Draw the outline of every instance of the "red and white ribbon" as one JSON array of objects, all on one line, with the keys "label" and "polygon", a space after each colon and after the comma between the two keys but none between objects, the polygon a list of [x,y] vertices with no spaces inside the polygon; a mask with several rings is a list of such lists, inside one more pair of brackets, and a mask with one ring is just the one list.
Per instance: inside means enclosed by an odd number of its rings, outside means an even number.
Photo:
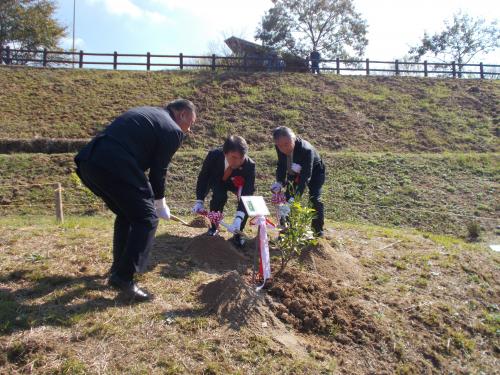
[{"label": "red and white ribbon", "polygon": [[210,220],[211,224],[215,225],[216,228],[218,228],[224,217],[224,213],[217,211],[212,211],[200,210],[202,211],[198,211],[198,214],[205,216]]},{"label": "red and white ribbon", "polygon": [[280,191],[273,193],[271,200],[271,201],[273,205],[277,205],[287,203],[285,195]]},{"label": "red and white ribbon", "polygon": [[271,200],[272,204],[275,208],[276,214],[276,219],[279,223],[281,219],[281,212],[280,207],[283,207],[281,206],[287,203],[287,201],[285,195],[285,194],[280,191],[276,191],[278,192],[273,192]]},{"label": "red and white ribbon", "polygon": [[258,226],[258,235],[260,258],[259,273],[263,281],[262,285],[258,286],[255,291],[261,290],[264,286],[266,282],[271,276],[271,271],[269,250],[267,230],[268,225],[272,227],[276,227],[273,223],[263,216],[259,216],[253,219],[251,224]]}]

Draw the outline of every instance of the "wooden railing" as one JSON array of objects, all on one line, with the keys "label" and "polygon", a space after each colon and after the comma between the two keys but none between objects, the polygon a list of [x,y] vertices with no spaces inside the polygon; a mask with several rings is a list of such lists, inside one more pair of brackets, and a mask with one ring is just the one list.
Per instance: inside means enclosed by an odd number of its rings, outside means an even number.
[{"label": "wooden railing", "polygon": [[[81,51],[73,51],[23,50],[0,47],[0,65],[16,65],[50,67],[68,67],[79,68],[99,66],[116,70],[120,67],[145,67],[147,71],[156,68],[199,69],[206,69],[214,71],[220,69],[227,69],[245,71],[295,71],[308,72],[310,63],[307,59],[297,60],[292,63],[288,63],[284,60],[275,56],[267,58],[242,56],[190,55],[179,54],[171,55],[152,54],[148,52],[144,54],[100,53],[92,53]],[[479,63],[475,64],[459,64],[455,62],[412,62],[396,60],[390,61],[366,60],[345,60],[337,58],[332,60],[328,59],[319,60],[320,71],[333,72],[337,74],[348,72],[348,74],[385,75],[437,76],[442,77],[465,78],[500,78],[500,65]]]}]

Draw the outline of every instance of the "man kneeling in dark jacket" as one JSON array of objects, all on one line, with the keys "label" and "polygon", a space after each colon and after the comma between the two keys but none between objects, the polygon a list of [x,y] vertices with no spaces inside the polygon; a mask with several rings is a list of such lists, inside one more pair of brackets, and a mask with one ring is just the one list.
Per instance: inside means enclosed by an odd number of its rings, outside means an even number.
[{"label": "man kneeling in dark jacket", "polygon": [[273,130],[273,138],[278,158],[278,162],[276,172],[276,182],[270,187],[273,192],[280,191],[284,186],[286,189],[286,196],[287,200],[293,199],[293,194],[302,195],[305,191],[307,186],[309,190],[309,200],[312,206],[316,210],[316,214],[311,224],[312,228],[317,236],[323,236],[324,216],[324,206],[321,198],[322,188],[325,181],[325,166],[319,154],[313,146],[307,141],[296,136],[292,130],[286,127],[282,126]]},{"label": "man kneeling in dark jacket", "polygon": [[[240,197],[254,194],[255,174],[255,164],[253,160],[248,157],[248,146],[244,138],[237,136],[230,136],[225,141],[223,146],[210,151],[206,157],[198,177],[196,189],[196,203],[192,210],[193,214],[204,210],[204,200],[210,190],[212,190],[212,197],[210,201],[210,211],[218,211],[222,212],[227,201],[228,195],[228,191],[235,193],[238,197],[238,202],[237,211],[232,224],[227,228],[234,233],[232,240],[236,246],[241,247],[245,244],[240,232],[245,226],[248,217],[246,213]],[[208,231],[208,235],[217,235],[217,230],[213,224]]]}]

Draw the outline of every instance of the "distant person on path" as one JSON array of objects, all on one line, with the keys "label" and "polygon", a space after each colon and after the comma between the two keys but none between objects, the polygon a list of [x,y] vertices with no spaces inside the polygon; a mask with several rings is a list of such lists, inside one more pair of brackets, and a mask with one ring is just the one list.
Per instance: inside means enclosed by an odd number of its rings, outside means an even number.
[{"label": "distant person on path", "polygon": [[319,74],[320,72],[319,63],[321,59],[321,56],[319,52],[315,49],[310,53],[311,68],[311,72],[314,74],[315,73]]},{"label": "distant person on path", "polygon": [[[133,279],[136,272],[144,272],[153,242],[159,219],[170,219],[170,211],[165,201],[165,188],[166,172],[172,157],[181,145],[185,136],[196,120],[195,106],[189,100],[178,99],[171,102],[165,107],[140,107],[132,109],[119,116],[77,154],[75,160],[77,167],[76,172],[84,184],[95,194],[101,198],[116,215],[113,240],[113,260],[108,281],[109,285],[121,290],[136,300],[150,300],[152,296],[136,284]],[[144,174],[149,168],[149,175]]]},{"label": "distant person on path", "polygon": [[[237,247],[244,247],[244,241],[240,233],[244,228],[248,217],[240,197],[243,196],[253,195],[255,188],[255,164],[253,160],[248,157],[248,145],[244,138],[237,136],[230,136],[225,141],[222,147],[211,150],[206,157],[198,177],[196,188],[196,203],[192,210],[193,214],[204,210],[204,200],[211,189],[212,195],[209,206],[210,211],[216,211],[223,212],[226,203],[228,198],[228,191],[237,195],[238,201],[237,210],[233,221],[229,229],[234,233],[232,241]],[[213,224],[208,231],[208,235],[213,236],[217,234],[217,229]]]},{"label": "distant person on path", "polygon": [[324,206],[321,200],[322,187],[325,181],[325,166],[320,156],[314,147],[308,142],[296,136],[292,130],[286,127],[282,126],[273,130],[273,138],[278,158],[278,162],[276,172],[276,181],[271,187],[271,191],[277,192],[284,188],[286,189],[286,198],[290,204],[293,194],[303,195],[306,185],[309,189],[309,199],[312,206],[316,211],[316,215],[311,224],[313,230],[318,237],[323,236],[324,216]]}]

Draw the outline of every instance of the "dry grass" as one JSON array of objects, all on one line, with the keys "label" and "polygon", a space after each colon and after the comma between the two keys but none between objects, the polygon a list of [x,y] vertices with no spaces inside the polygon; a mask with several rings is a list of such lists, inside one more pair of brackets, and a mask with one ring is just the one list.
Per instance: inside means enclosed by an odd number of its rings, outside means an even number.
[{"label": "dry grass", "polygon": [[290,126],[323,149],[381,152],[497,151],[499,143],[496,135],[497,107],[500,86],[498,80],[462,80],[398,77],[352,77],[327,74],[317,77],[306,74],[279,74],[230,72],[220,73],[194,71],[158,72],[11,68],[1,67],[0,72],[0,97],[2,137],[15,138],[49,137],[54,138],[85,138],[94,135],[115,117],[129,108],[142,105],[160,105],[177,97],[185,97],[193,100],[199,108],[199,122],[192,137],[187,142],[187,147],[200,148],[216,145],[229,133],[237,133],[245,137],[254,149],[263,149],[272,129],[278,125]]},{"label": "dry grass", "polygon": [[219,323],[215,317],[204,310],[196,295],[196,287],[218,275],[194,265],[183,251],[190,238],[203,231],[162,222],[153,254],[151,271],[140,277],[140,283],[156,294],[156,299],[150,303],[129,305],[105,285],[105,274],[110,264],[111,217],[70,217],[63,226],[56,225],[51,218],[8,216],[0,219],[0,334],[0,373],[81,374],[85,373],[178,374],[253,374],[272,373],[283,374],[370,373],[371,365],[363,360],[365,354],[377,359],[389,373],[418,368],[433,373],[493,373],[497,367],[499,320],[499,256],[477,245],[471,245],[450,237],[438,237],[417,232],[330,222],[328,239],[333,246],[354,256],[367,276],[359,288],[346,290],[365,314],[369,314],[388,341],[378,348],[359,345],[340,345],[328,337],[296,333],[305,344],[303,357],[271,338],[244,327],[235,330]]}]

